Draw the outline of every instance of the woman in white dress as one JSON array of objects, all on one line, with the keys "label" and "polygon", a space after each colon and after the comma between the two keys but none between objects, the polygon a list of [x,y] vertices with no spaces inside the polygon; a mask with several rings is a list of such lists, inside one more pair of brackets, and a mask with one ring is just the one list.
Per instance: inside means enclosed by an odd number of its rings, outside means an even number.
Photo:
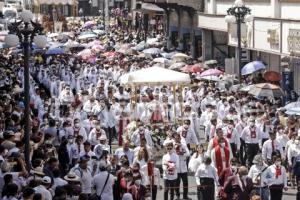
[{"label": "woman in white dress", "polygon": [[190,171],[195,173],[200,164],[203,162],[204,154],[204,149],[202,144],[200,144],[197,148],[197,150],[192,156],[190,159],[188,166],[188,167]]},{"label": "woman in white dress", "polygon": [[145,147],[141,147],[139,150],[139,151],[137,155],[134,159],[133,163],[137,163],[141,166],[139,167],[142,167],[147,164],[149,157],[149,155],[147,149]]}]

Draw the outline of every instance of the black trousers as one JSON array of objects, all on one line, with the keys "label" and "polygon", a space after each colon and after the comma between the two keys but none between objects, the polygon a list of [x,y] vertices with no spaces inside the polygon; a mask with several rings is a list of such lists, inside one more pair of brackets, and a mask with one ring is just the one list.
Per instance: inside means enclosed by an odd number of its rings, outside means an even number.
[{"label": "black trousers", "polygon": [[215,198],[215,186],[214,179],[212,178],[200,178],[200,181],[201,185],[197,187],[197,196],[198,200],[214,200]]},{"label": "black trousers", "polygon": [[252,163],[254,156],[258,154],[259,150],[259,144],[246,144],[245,152],[247,156],[247,164],[246,162],[247,166],[252,166],[253,163]]},{"label": "black trousers", "polygon": [[269,187],[270,191],[270,200],[282,200],[283,192],[283,185],[273,185]]},{"label": "black trousers", "polygon": [[170,190],[170,200],[174,200],[174,190],[175,192],[176,183],[177,179],[173,180],[170,180],[164,179],[164,188],[165,186],[164,193],[164,200],[168,200],[169,192]]},{"label": "black trousers", "polygon": [[240,143],[241,143],[240,147],[239,158],[242,165],[245,165],[246,163],[246,157],[245,159],[246,155],[244,154],[245,152],[244,153],[245,149],[245,143],[243,139],[240,139]]},{"label": "black trousers", "polygon": [[153,185],[152,188],[152,200],[156,200],[157,192],[157,188],[158,190],[157,185]]},{"label": "black trousers", "polygon": [[235,143],[230,143],[231,148],[233,156],[233,157],[237,158],[237,148]]},{"label": "black trousers", "polygon": [[176,187],[177,187],[175,191],[176,191],[176,196],[179,197],[180,195],[180,184],[182,179],[183,185],[183,197],[185,200],[188,196],[188,176],[187,172],[183,173],[178,173],[178,177],[176,181]]},{"label": "black trousers", "polygon": [[297,188],[297,198],[295,199],[299,200],[300,198],[300,176],[298,175],[296,176]]}]

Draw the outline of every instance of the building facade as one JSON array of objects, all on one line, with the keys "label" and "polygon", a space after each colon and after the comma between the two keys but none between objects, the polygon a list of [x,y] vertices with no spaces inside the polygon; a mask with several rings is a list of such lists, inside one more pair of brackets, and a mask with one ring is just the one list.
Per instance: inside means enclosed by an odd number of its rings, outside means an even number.
[{"label": "building facade", "polygon": [[[254,60],[263,60],[267,65],[267,69],[282,73],[284,78],[283,85],[300,93],[300,39],[300,12],[296,11],[300,9],[300,2],[296,0],[246,0],[245,5],[251,9],[251,14],[255,16],[253,21],[242,24],[242,40],[243,54],[242,58],[244,63]],[[214,59],[229,65],[235,62],[227,62],[229,57],[235,59],[237,42],[236,24],[227,24],[224,18],[227,13],[227,9],[233,5],[234,0],[205,0],[203,12],[198,13],[198,27],[202,29],[203,48],[202,53],[204,60]],[[226,66],[233,67],[232,72],[236,72],[237,66]]]}]

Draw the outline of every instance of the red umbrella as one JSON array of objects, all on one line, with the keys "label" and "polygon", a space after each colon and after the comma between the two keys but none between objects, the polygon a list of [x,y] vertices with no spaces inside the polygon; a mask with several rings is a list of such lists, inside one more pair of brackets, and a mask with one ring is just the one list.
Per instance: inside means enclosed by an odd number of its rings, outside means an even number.
[{"label": "red umbrella", "polygon": [[182,68],[180,70],[187,73],[199,73],[203,71],[203,69],[201,65],[200,64],[197,64],[193,65],[186,65]]},{"label": "red umbrella", "polygon": [[263,76],[266,81],[280,81],[282,79],[281,74],[275,71],[269,71],[265,72]]}]

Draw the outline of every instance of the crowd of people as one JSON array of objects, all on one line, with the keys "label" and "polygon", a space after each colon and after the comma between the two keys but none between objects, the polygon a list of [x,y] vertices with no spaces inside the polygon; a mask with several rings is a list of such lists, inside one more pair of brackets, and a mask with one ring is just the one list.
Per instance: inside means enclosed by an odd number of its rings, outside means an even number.
[{"label": "crowd of people", "polygon": [[[197,187],[197,200],[229,199],[245,200],[249,199],[276,200],[282,199],[283,191],[300,185],[300,117],[285,114],[282,99],[257,98],[242,91],[233,91],[226,87],[221,87],[218,82],[193,80],[190,86],[176,87],[175,96],[170,86],[162,85],[131,88],[120,84],[120,77],[126,73],[153,66],[153,57],[117,53],[118,43],[129,43],[136,45],[139,41],[136,31],[132,30],[125,36],[119,26],[110,27],[109,33],[98,37],[104,48],[93,61],[83,59],[72,54],[58,55],[35,54],[30,64],[30,109],[30,166],[26,166],[24,159],[24,102],[22,57],[18,54],[12,54],[5,50],[1,53],[0,94],[0,194],[3,200],[55,200],[72,199],[133,200],[158,199],[157,194],[159,190],[164,190],[164,199],[191,199],[189,188]],[[69,22],[74,32],[74,40],[87,43],[92,41],[81,41],[76,37],[83,31],[82,24]],[[157,39],[163,45],[163,37],[158,35]],[[160,127],[159,138],[155,127]],[[198,61],[188,60],[191,65]],[[195,181],[191,182],[191,175]]]}]

